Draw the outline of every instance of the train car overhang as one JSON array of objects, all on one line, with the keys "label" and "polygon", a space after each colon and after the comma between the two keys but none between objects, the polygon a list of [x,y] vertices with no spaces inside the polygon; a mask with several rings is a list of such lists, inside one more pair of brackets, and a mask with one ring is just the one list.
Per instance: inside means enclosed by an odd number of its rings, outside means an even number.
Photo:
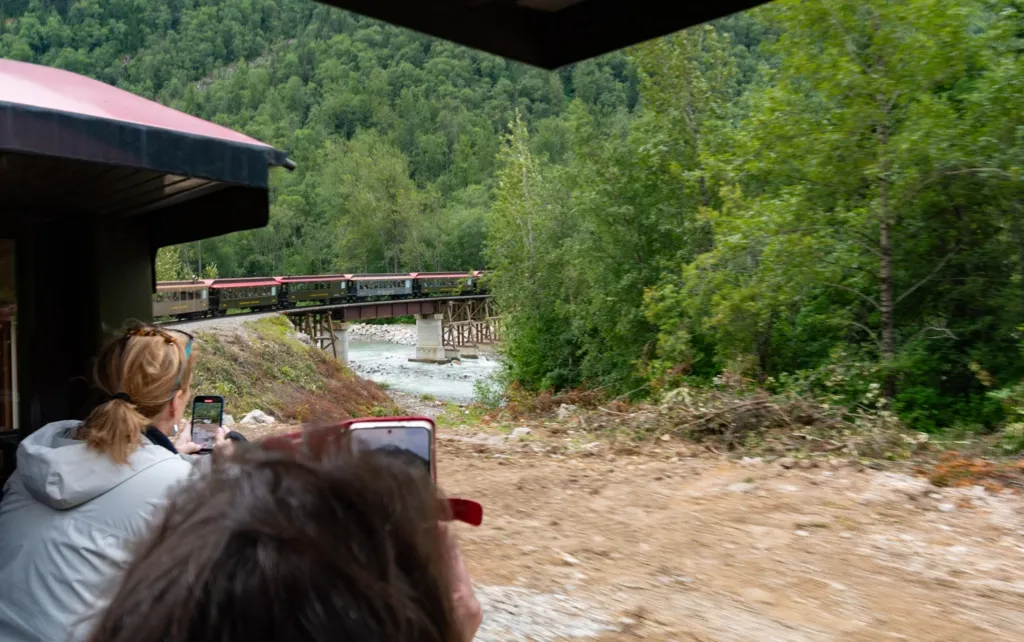
[{"label": "train car overhang", "polygon": [[0,221],[0,232],[11,235],[36,224],[60,222],[74,216],[114,220],[138,218],[144,222],[154,246],[170,245],[266,225],[269,213],[267,190],[270,167],[295,167],[285,153],[260,141],[86,77],[63,70],[9,60],[0,60]]},{"label": "train car overhang", "polygon": [[321,2],[542,68],[553,69],[763,4],[765,0],[727,0],[695,2],[664,0],[659,2],[616,0],[320,0]]},{"label": "train car overhang", "polygon": [[0,238],[13,239],[18,366],[15,389],[4,391],[18,398],[17,421],[0,427],[0,447],[5,447],[12,427],[19,436],[53,420],[85,416],[91,404],[87,382],[90,361],[104,341],[132,319],[147,320],[152,317],[152,293],[155,289],[154,259],[157,248],[265,225],[269,217],[268,172],[275,167],[294,168],[285,153],[257,140],[75,73],[16,61],[0,60]]}]

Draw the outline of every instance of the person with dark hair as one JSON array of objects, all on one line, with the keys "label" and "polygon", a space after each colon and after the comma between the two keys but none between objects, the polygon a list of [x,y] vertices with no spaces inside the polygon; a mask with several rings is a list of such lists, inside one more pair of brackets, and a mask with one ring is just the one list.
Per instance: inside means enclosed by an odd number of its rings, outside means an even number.
[{"label": "person with dark hair", "polygon": [[[0,640],[7,642],[52,642],[66,640],[77,625],[82,627],[101,605],[104,591],[129,561],[129,547],[139,537],[147,534],[170,490],[191,476],[199,455],[188,456],[198,450],[183,419],[196,357],[191,334],[139,324],[108,345],[99,356],[94,367],[94,385],[103,398],[83,422],[71,420],[46,425],[22,440],[17,452],[17,467],[5,486],[0,511]],[[233,445],[220,435],[220,452]]]},{"label": "person with dark hair", "polygon": [[346,642],[468,642],[481,623],[481,612],[457,547],[445,522],[446,506],[425,470],[380,452],[312,457],[242,445],[230,460],[193,482],[169,503],[166,515],[141,547],[92,634],[89,642]]}]

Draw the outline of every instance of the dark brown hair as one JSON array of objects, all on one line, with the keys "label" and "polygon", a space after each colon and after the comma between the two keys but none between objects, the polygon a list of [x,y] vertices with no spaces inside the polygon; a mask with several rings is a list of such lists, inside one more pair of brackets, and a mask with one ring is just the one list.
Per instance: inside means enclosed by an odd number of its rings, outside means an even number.
[{"label": "dark brown hair", "polygon": [[249,446],[176,494],[156,532],[143,544],[92,635],[91,642],[251,642],[271,641],[454,642],[460,638],[452,604],[451,583],[438,521],[442,516],[438,493],[427,475],[390,457],[366,453],[356,456],[339,454],[319,459]]}]

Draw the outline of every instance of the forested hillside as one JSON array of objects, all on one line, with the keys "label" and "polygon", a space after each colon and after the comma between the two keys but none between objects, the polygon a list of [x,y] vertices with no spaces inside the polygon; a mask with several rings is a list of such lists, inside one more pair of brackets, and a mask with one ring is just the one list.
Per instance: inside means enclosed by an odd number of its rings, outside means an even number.
[{"label": "forested hillside", "polygon": [[529,389],[597,386],[616,395],[648,395],[678,383],[759,386],[894,411],[916,428],[986,429],[1020,420],[1024,305],[1024,191],[1021,174],[1024,125],[1024,9],[1021,0],[788,0],[551,73],[527,67],[303,0],[5,0],[0,6],[0,55],[76,70],[247,133],[291,152],[300,169],[274,175],[272,220],[269,228],[182,247],[159,257],[162,277],[213,269],[223,275],[487,268],[506,321],[508,379]]},{"label": "forested hillside", "polygon": [[182,249],[194,273],[201,250],[203,264],[215,263],[221,275],[479,268],[495,161],[501,137],[518,110],[537,133],[536,152],[559,157],[565,145],[564,125],[559,118],[573,98],[606,110],[628,110],[636,104],[636,76],[625,55],[617,54],[555,73],[545,72],[304,0],[70,0],[53,2],[0,2],[0,56],[56,66],[89,75],[188,112],[237,129],[290,152],[300,170],[275,176],[273,219],[270,228]]}]

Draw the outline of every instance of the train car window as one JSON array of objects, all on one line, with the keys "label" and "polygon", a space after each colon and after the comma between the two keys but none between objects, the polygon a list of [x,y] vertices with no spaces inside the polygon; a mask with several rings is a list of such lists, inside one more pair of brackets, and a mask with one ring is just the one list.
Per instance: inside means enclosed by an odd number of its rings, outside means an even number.
[{"label": "train car window", "polygon": [[208,295],[208,291],[204,289],[204,290],[201,291],[201,296],[202,300],[206,300]]}]

